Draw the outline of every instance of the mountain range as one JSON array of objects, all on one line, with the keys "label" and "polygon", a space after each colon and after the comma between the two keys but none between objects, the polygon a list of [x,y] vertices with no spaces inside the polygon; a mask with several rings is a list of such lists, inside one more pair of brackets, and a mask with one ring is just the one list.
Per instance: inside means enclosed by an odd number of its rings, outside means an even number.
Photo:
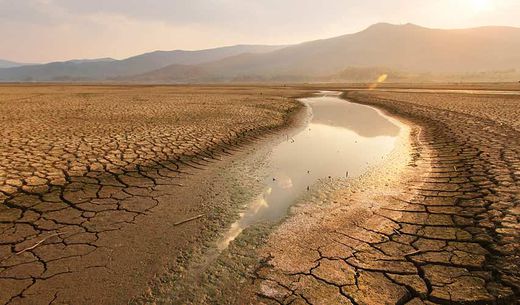
[{"label": "mountain range", "polygon": [[241,45],[225,47],[205,50],[191,51],[178,50],[170,51],[158,51],[147,53],[121,60],[115,60],[110,58],[106,58],[89,60],[73,60],[62,62],[55,62],[37,65],[28,65],[3,69],[0,69],[0,81],[103,81],[135,75],[162,68],[172,64],[195,65],[245,53],[266,52],[276,50],[283,46]]},{"label": "mountain range", "polygon": [[360,32],[327,39],[312,41],[294,45],[278,46],[244,45],[197,51],[158,51],[120,60],[112,60],[85,62],[62,62],[0,69],[0,81],[110,81],[168,83],[273,81],[365,81],[373,79],[382,74],[389,74],[389,80],[404,81],[417,79],[434,80],[450,78],[464,80],[488,80],[500,81],[517,80],[520,76],[520,28],[508,27],[483,27],[467,29],[431,29],[411,24],[399,25],[379,23]]},{"label": "mountain range", "polygon": [[21,63],[5,60],[0,59],[0,69],[5,68],[19,67],[20,66],[26,65],[28,64]]}]

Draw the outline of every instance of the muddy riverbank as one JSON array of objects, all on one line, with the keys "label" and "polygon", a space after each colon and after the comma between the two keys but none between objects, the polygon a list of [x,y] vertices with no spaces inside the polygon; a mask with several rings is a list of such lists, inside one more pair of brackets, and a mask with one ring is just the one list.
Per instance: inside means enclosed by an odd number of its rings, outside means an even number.
[{"label": "muddy riverbank", "polygon": [[[260,256],[256,249],[265,242],[270,232],[281,223],[292,204],[311,201],[335,189],[348,187],[361,176],[366,176],[395,154],[396,145],[402,146],[408,132],[404,125],[383,115],[373,108],[352,104],[339,98],[337,93],[327,92],[318,97],[303,99],[311,112],[309,121],[267,145],[262,142],[254,151],[220,170],[221,176],[213,182],[221,186],[228,186],[227,191],[235,194],[235,199],[239,198],[239,218],[213,247],[209,246],[193,257],[186,270],[177,273],[178,277],[171,276],[166,279],[168,288],[156,289],[163,291],[146,297],[149,302],[174,303],[242,303],[255,294],[248,282]],[[234,292],[249,289],[250,294]],[[236,239],[227,249],[229,241]],[[367,127],[366,122],[372,123]]]},{"label": "muddy riverbank", "polygon": [[518,269],[519,263],[518,207],[520,190],[519,179],[519,150],[517,120],[513,119],[520,111],[518,95],[441,93],[383,92],[377,91],[347,92],[345,97],[359,103],[376,106],[409,122],[412,127],[409,159],[397,174],[391,174],[389,181],[373,180],[361,180],[361,192],[348,193],[348,188],[332,193],[302,209],[300,213],[283,224],[266,241],[266,245],[259,249],[263,259],[251,278],[256,287],[253,299],[257,302],[280,304],[516,304],[518,300],[520,274]]},{"label": "muddy riverbank", "polygon": [[[154,275],[165,273],[189,256],[193,247],[217,236],[219,231],[231,221],[225,218],[230,204],[229,200],[215,201],[212,207],[204,196],[212,167],[221,160],[232,159],[242,148],[284,128],[300,106],[293,100],[306,92],[285,88],[176,86],[77,86],[59,84],[55,85],[0,85],[0,156],[0,304],[9,303],[47,304],[51,303],[90,304],[124,304],[143,293]],[[200,215],[192,221],[176,224]]]},{"label": "muddy riverbank", "polygon": [[184,294],[191,303],[268,304],[455,304],[478,303],[514,304],[518,299],[518,216],[519,173],[517,123],[513,118],[518,112],[518,96],[469,93],[374,92],[348,92],[345,97],[359,103],[376,106],[399,118],[408,126],[392,154],[381,164],[357,179],[349,181],[326,180],[317,185],[292,208],[289,217],[277,225],[256,225],[245,230],[211,265],[190,292]]}]

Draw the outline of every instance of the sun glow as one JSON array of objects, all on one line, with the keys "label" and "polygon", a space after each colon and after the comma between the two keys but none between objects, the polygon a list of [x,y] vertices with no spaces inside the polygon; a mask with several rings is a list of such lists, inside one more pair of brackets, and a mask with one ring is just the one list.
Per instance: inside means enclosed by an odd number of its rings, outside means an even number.
[{"label": "sun glow", "polygon": [[491,10],[493,5],[492,4],[492,0],[469,0],[471,1],[471,5],[474,11],[478,12],[482,12]]}]

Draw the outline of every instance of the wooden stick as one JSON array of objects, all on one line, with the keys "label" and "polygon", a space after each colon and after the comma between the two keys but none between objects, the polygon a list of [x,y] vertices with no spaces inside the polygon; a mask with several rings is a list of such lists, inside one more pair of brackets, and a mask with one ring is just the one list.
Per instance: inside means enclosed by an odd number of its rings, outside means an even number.
[{"label": "wooden stick", "polygon": [[192,221],[200,218],[204,216],[204,214],[200,214],[200,215],[195,216],[178,222],[174,223],[174,226],[176,226]]},{"label": "wooden stick", "polygon": [[41,244],[48,239],[52,237],[57,236],[68,233],[70,232],[58,232],[60,233],[55,233],[48,236],[42,239],[36,243],[32,246],[24,249],[18,252],[16,252],[16,256],[17,255],[21,254],[29,250],[31,250],[35,248]]}]

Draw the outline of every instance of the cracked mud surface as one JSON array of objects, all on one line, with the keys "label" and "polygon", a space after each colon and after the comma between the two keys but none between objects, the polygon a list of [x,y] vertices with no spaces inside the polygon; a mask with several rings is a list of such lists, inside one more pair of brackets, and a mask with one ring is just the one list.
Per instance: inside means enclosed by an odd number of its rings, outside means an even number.
[{"label": "cracked mud surface", "polygon": [[[287,114],[301,107],[291,98],[302,92],[281,88],[209,87],[97,86],[63,86],[1,85],[0,90],[0,304],[122,304],[141,292],[154,274],[200,238],[204,231],[222,225],[219,216],[219,206],[209,207],[195,197],[204,190],[197,184],[205,183],[202,175],[192,173],[208,167],[222,156],[229,155],[241,144],[283,126],[287,120]],[[175,228],[172,224],[198,214],[205,214],[204,218]]]},{"label": "cracked mud surface", "polygon": [[518,304],[520,295],[520,132],[518,122],[520,115],[520,96],[505,96],[376,92],[362,92],[350,91],[344,96],[352,101],[376,106],[408,122],[412,127],[409,159],[401,159],[402,165],[389,171],[382,169],[359,183],[333,190],[297,210],[296,214],[279,227],[260,251],[261,264],[251,273],[258,292],[245,297],[268,304]]}]

